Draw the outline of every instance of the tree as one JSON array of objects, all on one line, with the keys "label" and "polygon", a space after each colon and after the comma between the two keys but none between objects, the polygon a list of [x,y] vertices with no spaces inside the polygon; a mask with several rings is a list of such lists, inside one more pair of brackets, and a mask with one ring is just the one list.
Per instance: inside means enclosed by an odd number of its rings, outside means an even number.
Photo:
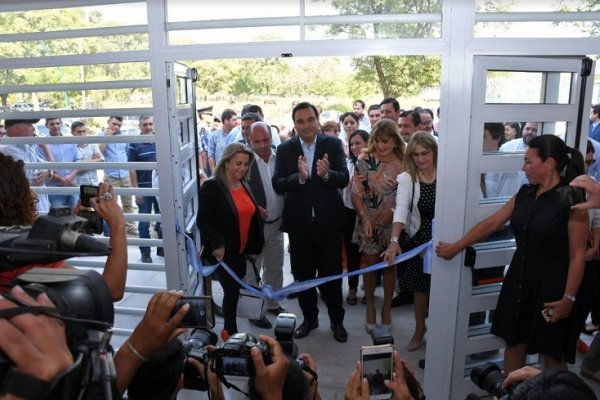
[{"label": "tree", "polygon": [[[439,86],[441,66],[440,57],[430,56],[370,56],[353,58],[353,65],[357,72],[357,79],[367,84],[377,82],[383,97],[393,97],[417,95],[425,88]],[[395,38],[422,38],[435,37],[439,35],[439,28],[437,24],[431,23],[373,23],[371,24],[345,24],[335,25],[328,29],[328,34],[334,36],[344,35],[354,39]],[[343,15],[411,14],[424,13],[441,13],[441,0],[332,0],[332,4]]]}]

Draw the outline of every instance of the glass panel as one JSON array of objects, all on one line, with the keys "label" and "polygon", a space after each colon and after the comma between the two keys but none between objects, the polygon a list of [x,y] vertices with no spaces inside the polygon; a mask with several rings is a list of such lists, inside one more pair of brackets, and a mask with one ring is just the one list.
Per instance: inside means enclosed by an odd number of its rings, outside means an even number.
[{"label": "glass panel", "polygon": [[7,109],[3,111],[43,111],[65,109],[98,109],[118,107],[130,108],[133,107],[152,107],[151,88],[132,88],[130,89],[80,90],[76,90],[57,92],[45,92],[25,93],[15,92],[8,95]]},{"label": "glass panel", "polygon": [[561,73],[533,72],[505,71],[494,71],[492,70],[487,72],[486,87],[486,104],[568,104],[570,100],[572,74],[567,72]]},{"label": "glass panel", "polygon": [[184,30],[180,31],[172,31],[168,33],[169,45],[209,44],[222,43],[244,43],[257,42],[280,41],[295,41],[300,40],[300,26],[282,26],[272,27],[266,26],[264,27],[236,28],[212,29]]},{"label": "glass panel", "polygon": [[582,11],[589,10],[594,4],[588,0],[563,0],[559,1],[529,0],[512,0],[509,2],[491,2],[488,0],[475,0],[475,5],[478,12],[500,12],[504,11],[525,12],[544,12],[567,11]]},{"label": "glass panel", "polygon": [[441,37],[441,23],[406,23],[388,24],[377,23],[373,24],[340,24],[318,25],[308,25],[305,34],[306,40],[343,39],[385,39],[408,38],[437,38]]},{"label": "glass panel", "polygon": [[259,7],[255,2],[237,1],[225,1],[217,2],[213,0],[197,0],[193,1],[185,0],[167,0],[167,8],[168,22],[193,21],[200,21],[230,19],[281,17],[300,16],[300,2],[297,0],[293,1],[269,0],[261,0]]},{"label": "glass panel", "polygon": [[561,22],[541,21],[527,21],[525,22],[476,22],[474,30],[474,38],[481,38],[563,38],[594,37],[600,36],[600,27],[598,22],[586,21]]},{"label": "glass panel", "polygon": [[305,14],[308,16],[331,15],[365,15],[388,14],[408,14],[431,13],[441,13],[442,5],[442,0],[405,2],[403,1],[389,1],[361,0],[346,1],[332,0],[305,0]]},{"label": "glass panel", "polygon": [[110,27],[146,24],[146,3],[128,3],[130,4],[108,5],[102,6],[36,10],[2,13],[2,34],[60,31],[67,30],[103,27]]},{"label": "glass panel", "polygon": [[126,51],[145,50],[149,48],[148,38],[148,34],[133,34],[131,35],[114,35],[110,36],[47,40],[21,41],[16,42],[0,43],[0,58],[27,58],[68,55],[90,54],[119,51]]}]

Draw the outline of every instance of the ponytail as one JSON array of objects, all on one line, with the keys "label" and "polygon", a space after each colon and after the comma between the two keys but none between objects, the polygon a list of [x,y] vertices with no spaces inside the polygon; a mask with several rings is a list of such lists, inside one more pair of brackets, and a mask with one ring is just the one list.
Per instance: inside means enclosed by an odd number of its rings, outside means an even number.
[{"label": "ponytail", "polygon": [[564,171],[562,175],[564,180],[567,184],[571,182],[574,178],[585,173],[584,160],[582,154],[576,149],[567,146],[568,160],[565,167]]}]

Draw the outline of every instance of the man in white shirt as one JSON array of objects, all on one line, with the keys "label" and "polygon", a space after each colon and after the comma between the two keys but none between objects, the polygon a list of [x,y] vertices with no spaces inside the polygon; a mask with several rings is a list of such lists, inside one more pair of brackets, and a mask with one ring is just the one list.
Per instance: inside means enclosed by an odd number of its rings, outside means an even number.
[{"label": "man in white shirt", "polygon": [[353,110],[359,117],[359,129],[366,130],[364,131],[370,132],[371,130],[371,125],[368,117],[364,114],[364,110],[366,106],[364,101],[360,100],[355,100],[353,104]]},{"label": "man in white shirt", "polygon": [[[522,185],[529,183],[523,171],[520,171],[520,166],[518,167],[519,171],[502,173],[498,187],[498,197],[511,197],[516,194]],[[532,139],[538,135],[539,122],[528,122],[523,126],[521,138],[514,139],[502,145],[499,150],[501,152],[524,152],[528,146],[528,144]]]},{"label": "man in white shirt", "polygon": [[[0,145],[0,152],[17,160],[21,160],[26,163],[39,162],[47,161],[42,158],[36,150],[37,146],[28,144]],[[6,137],[29,137],[34,136],[33,124],[39,122],[39,119],[16,120],[5,119]],[[31,186],[44,186],[45,181],[49,179],[51,172],[49,169],[30,169],[28,167],[25,171]],[[46,194],[38,194],[38,202],[35,207],[39,211],[49,211],[49,202]]]},{"label": "man in white shirt", "polygon": [[[272,145],[271,131],[269,125],[262,121],[256,121],[250,127],[249,144],[256,156],[251,168],[249,184],[255,197],[262,217],[264,221],[264,235],[265,243],[262,251],[255,263],[258,273],[262,268],[263,272],[262,281],[275,289],[280,289],[283,284],[284,243],[283,234],[280,230],[284,201],[283,195],[275,192],[272,182],[275,166],[275,152]],[[267,300],[267,310],[275,315],[286,311],[275,300]],[[246,274],[246,280],[252,285],[256,285],[255,273],[252,265],[248,263]],[[272,325],[265,317],[261,320],[249,320],[255,325],[269,329]]]}]

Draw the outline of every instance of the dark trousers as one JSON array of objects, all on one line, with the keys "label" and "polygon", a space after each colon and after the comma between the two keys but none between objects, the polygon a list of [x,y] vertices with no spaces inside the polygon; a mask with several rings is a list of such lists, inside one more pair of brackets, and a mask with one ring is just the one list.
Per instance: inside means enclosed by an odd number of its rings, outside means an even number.
[{"label": "dark trousers", "polygon": [[[234,279],[226,270],[220,267],[217,271],[217,275],[220,283],[223,289],[223,297],[222,308],[224,316],[224,327],[230,335],[238,332],[236,318],[240,287],[238,283]],[[230,256],[225,257],[224,261],[236,274],[241,280],[244,277],[246,268],[246,259],[244,255],[236,255],[232,257]]]},{"label": "dark trousers", "polygon": [[[356,219],[356,210],[345,207],[345,221],[343,229],[343,238],[345,247],[347,271],[350,272],[358,270],[360,267],[361,254],[358,245],[352,242],[352,238],[355,227]],[[358,287],[359,275],[348,277],[348,286],[355,289]]]},{"label": "dark trousers", "polygon": [[[332,234],[330,229],[326,231],[320,227],[317,222],[313,222],[307,235],[289,234],[290,244],[290,257],[292,273],[296,281],[303,281],[313,279],[317,276],[321,277],[339,274],[342,272],[341,254],[342,242],[342,232]],[[318,286],[328,310],[328,314],[332,323],[342,323],[344,316],[344,309],[342,303],[342,283],[341,278]],[[317,319],[319,311],[317,304],[318,300],[316,288],[311,288],[299,293],[298,300],[304,319]]]},{"label": "dark trousers", "polygon": [[[139,210],[139,214],[151,214],[154,209],[154,214],[160,214],[160,209],[159,204],[155,196],[143,196],[143,203],[138,205]],[[138,224],[139,237],[149,239],[150,237],[149,226],[150,228],[150,222],[144,221],[139,221]],[[139,246],[141,253],[149,253],[151,248],[147,246]],[[158,227],[156,232],[161,232]]]}]

